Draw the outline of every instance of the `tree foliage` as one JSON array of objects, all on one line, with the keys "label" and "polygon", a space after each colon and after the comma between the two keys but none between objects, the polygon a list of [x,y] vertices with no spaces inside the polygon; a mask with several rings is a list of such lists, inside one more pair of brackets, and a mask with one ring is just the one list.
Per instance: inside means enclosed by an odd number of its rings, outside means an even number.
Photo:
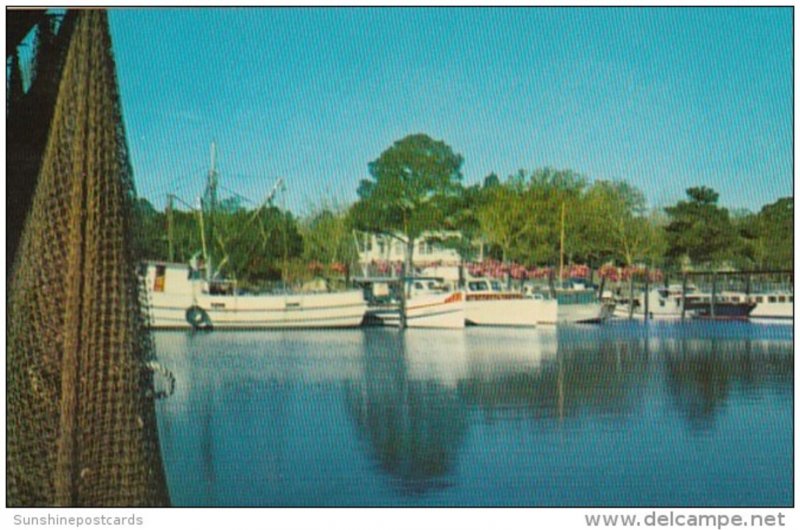
[{"label": "tree foliage", "polygon": [[793,198],[789,197],[779,198],[776,202],[764,206],[756,216],[755,231],[757,242],[757,249],[754,256],[756,264],[761,269],[793,269],[794,245],[794,225]]},{"label": "tree foliage", "polygon": [[329,270],[333,268],[344,267],[349,271],[358,258],[357,250],[352,235],[351,223],[346,211],[325,206],[309,216],[300,226],[304,244],[302,256],[307,263],[317,262]]},{"label": "tree foliage", "polygon": [[425,232],[444,228],[448,209],[459,192],[459,185],[462,178],[461,169],[463,158],[442,141],[435,140],[424,134],[414,134],[399,140],[368,165],[371,178],[362,180],[358,189],[359,200],[354,204],[351,214],[356,228],[370,232],[387,234],[402,239],[406,245],[406,264],[410,269],[415,241]]},{"label": "tree foliage", "polygon": [[727,209],[716,205],[720,195],[711,188],[702,186],[686,189],[689,200],[680,201],[675,205],[664,209],[671,220],[666,227],[666,234],[668,245],[667,256],[677,261],[685,257],[689,258],[693,265],[706,266],[719,265],[732,258],[737,241],[736,233]]}]

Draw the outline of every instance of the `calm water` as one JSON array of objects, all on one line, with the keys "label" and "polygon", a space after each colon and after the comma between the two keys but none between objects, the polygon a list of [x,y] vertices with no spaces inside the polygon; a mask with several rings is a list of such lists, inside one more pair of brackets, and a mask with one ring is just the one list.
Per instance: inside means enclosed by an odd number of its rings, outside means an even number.
[{"label": "calm water", "polygon": [[374,329],[338,331],[155,333],[159,358],[178,378],[175,395],[158,403],[161,442],[173,504],[200,506],[637,506],[787,506],[793,502],[793,348],[791,327],[698,323],[655,325],[616,324],[555,330],[468,328],[466,332]]}]

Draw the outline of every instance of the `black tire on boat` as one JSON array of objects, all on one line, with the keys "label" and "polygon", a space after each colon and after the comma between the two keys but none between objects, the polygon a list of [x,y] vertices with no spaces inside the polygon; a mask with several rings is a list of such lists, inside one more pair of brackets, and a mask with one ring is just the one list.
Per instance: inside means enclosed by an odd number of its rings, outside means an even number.
[{"label": "black tire on boat", "polygon": [[212,322],[205,310],[197,306],[192,306],[186,310],[186,321],[195,329],[199,329],[204,330],[212,328]]}]

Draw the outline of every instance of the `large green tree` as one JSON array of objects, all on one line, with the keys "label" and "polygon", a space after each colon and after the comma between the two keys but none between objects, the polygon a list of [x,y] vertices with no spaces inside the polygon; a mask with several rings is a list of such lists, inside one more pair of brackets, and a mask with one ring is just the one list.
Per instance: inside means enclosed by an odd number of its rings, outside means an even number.
[{"label": "large green tree", "polygon": [[452,198],[457,195],[462,176],[461,169],[463,157],[442,141],[435,140],[425,134],[414,134],[397,141],[368,166],[371,178],[362,180],[358,189],[359,200],[354,204],[351,212],[356,228],[369,232],[384,234],[401,240],[405,245],[406,270],[411,272],[415,241],[425,232],[444,229],[448,206],[452,204]]},{"label": "large green tree", "polygon": [[711,188],[702,186],[686,189],[689,200],[682,200],[673,206],[664,208],[670,219],[666,229],[668,248],[667,255],[671,258],[679,261],[687,256],[695,266],[711,266],[718,265],[731,259],[737,242],[736,232],[727,209],[717,205],[719,194]]}]

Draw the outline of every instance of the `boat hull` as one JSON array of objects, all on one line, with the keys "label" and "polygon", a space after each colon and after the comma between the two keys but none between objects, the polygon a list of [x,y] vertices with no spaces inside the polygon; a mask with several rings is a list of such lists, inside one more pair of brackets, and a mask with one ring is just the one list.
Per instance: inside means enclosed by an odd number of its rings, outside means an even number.
[{"label": "boat hull", "polygon": [[613,315],[614,310],[613,306],[597,302],[599,303],[558,304],[558,323],[563,324],[600,323],[608,319]]},{"label": "boat hull", "polygon": [[326,328],[356,327],[362,324],[367,305],[360,290],[347,292],[294,295],[219,296],[207,295],[189,296],[164,293],[151,293],[149,320],[152,329],[183,329],[196,328],[219,329],[253,329]]},{"label": "boat hull", "polygon": [[770,324],[784,324],[789,325],[793,324],[794,316],[793,302],[774,302],[772,303],[758,303],[750,314],[750,320],[757,323]]},{"label": "boat hull", "polygon": [[542,300],[527,298],[492,297],[492,295],[476,295],[468,294],[465,306],[465,313],[466,323],[470,325],[491,326],[534,327],[538,325],[556,324],[558,307],[556,300]]},{"label": "boat hull", "polygon": [[[453,293],[429,294],[417,295],[406,301],[406,328],[460,329],[465,328],[465,297],[463,291]],[[398,328],[401,324],[399,307],[394,305],[385,307],[369,308],[366,320],[372,324]]]}]

